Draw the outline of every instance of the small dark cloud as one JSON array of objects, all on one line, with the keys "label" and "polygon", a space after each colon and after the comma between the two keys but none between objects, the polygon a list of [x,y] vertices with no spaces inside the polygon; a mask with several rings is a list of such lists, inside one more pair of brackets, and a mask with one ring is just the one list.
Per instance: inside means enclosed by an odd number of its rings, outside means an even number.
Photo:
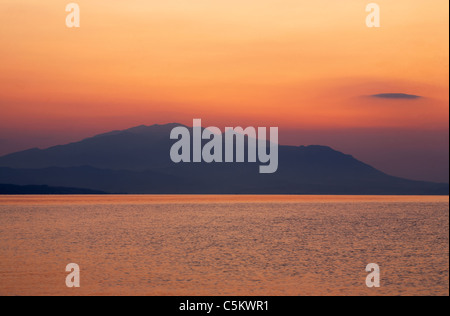
[{"label": "small dark cloud", "polygon": [[422,98],[422,97],[417,95],[413,95],[401,93],[384,93],[380,94],[370,95],[374,98],[387,99],[406,99],[410,100]]}]

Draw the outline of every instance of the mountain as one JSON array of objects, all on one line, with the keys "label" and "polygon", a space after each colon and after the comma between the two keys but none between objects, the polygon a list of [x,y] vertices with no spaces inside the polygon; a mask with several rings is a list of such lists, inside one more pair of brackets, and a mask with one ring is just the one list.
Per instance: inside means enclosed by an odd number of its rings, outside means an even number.
[{"label": "mountain", "polygon": [[447,195],[449,191],[449,184],[413,181],[390,176],[354,158],[324,146],[279,146],[279,170],[273,174],[259,174],[259,163],[190,163],[174,164],[170,158],[170,149],[175,141],[170,139],[170,131],[181,124],[168,124],[164,125],[142,126],[122,131],[115,131],[103,134],[74,143],[50,148],[44,150],[33,149],[0,157],[0,182],[18,185],[43,185],[86,188],[113,193],[166,194],[351,194],[438,194]]},{"label": "mountain", "polygon": [[169,137],[171,129],[180,124],[169,124],[167,125],[142,126],[122,131],[116,131],[95,136],[78,142],[65,145],[52,147],[48,149],[42,150],[36,148],[8,155],[0,158],[0,167],[23,168],[36,168],[86,166],[90,166],[104,169],[129,170],[144,170],[158,168],[168,164],[169,152],[171,145]]},{"label": "mountain", "polygon": [[105,194],[105,192],[92,190],[75,188],[55,187],[51,187],[44,185],[35,186],[31,185],[27,186],[21,186],[6,184],[0,184],[0,194],[5,195],[20,195],[24,194],[31,195],[79,195],[91,194],[92,195]]}]

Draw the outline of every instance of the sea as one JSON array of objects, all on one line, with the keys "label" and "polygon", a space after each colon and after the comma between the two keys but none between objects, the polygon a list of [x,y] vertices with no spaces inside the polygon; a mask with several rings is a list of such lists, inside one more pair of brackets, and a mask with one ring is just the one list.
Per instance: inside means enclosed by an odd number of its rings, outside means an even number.
[{"label": "sea", "polygon": [[[193,195],[76,195],[72,196],[0,196],[0,295],[15,296],[35,295],[66,296],[90,295],[209,296],[290,296],[339,295],[385,296],[414,295],[449,296],[449,196],[265,196]],[[79,267],[80,287],[67,287],[66,280],[70,272],[65,269],[72,262]],[[371,263],[379,267],[380,287],[368,287],[367,279],[370,273],[366,268]]]}]

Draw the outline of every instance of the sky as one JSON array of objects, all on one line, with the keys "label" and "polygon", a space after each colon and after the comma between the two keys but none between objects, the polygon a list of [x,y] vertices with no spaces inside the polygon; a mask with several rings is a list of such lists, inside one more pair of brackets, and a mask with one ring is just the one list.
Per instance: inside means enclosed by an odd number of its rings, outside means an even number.
[{"label": "sky", "polygon": [[[77,1],[81,10],[81,28],[67,29],[65,6],[71,1],[51,0],[0,0],[0,155],[33,147],[45,147],[74,141],[103,132],[136,126],[175,122],[191,125],[194,118],[200,118],[207,126],[277,126],[280,130],[280,143],[294,145],[318,144],[331,146],[391,174],[412,179],[448,182],[449,76],[449,2],[445,0],[373,0],[314,0],[163,0],[115,0]],[[381,28],[367,28],[365,6],[374,1],[381,7]]]}]

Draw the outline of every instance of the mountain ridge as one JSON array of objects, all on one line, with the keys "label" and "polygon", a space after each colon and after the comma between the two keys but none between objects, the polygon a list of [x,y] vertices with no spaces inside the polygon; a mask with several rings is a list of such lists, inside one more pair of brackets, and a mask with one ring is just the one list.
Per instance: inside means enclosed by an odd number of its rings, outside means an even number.
[{"label": "mountain ridge", "polygon": [[0,182],[18,185],[42,185],[80,187],[113,193],[204,194],[402,194],[416,194],[420,195],[433,194],[448,195],[448,184],[409,180],[390,176],[355,158],[326,146],[317,145],[305,146],[279,146],[279,170],[275,174],[261,175],[258,171],[258,164],[250,163],[187,163],[175,164],[170,159],[170,148],[177,140],[170,140],[170,132],[173,127],[185,125],[172,123],[163,125],[139,126],[129,129],[100,134],[74,143],[55,146],[45,149],[31,149],[0,157]]}]

